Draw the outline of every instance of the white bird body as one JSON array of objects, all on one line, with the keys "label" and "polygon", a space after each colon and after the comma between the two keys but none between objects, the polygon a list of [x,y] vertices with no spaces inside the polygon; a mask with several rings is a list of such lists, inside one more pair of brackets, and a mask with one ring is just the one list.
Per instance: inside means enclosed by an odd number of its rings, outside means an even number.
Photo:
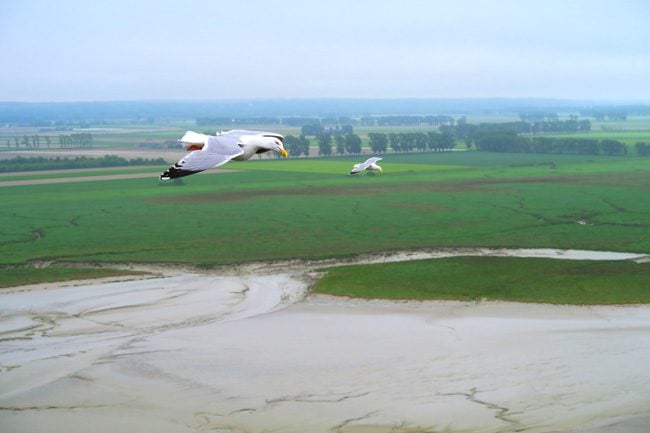
[{"label": "white bird body", "polygon": [[226,163],[231,160],[247,160],[256,154],[271,151],[275,151],[286,157],[288,154],[283,146],[283,136],[276,133],[246,130],[231,130],[212,136],[188,130],[180,140],[181,144],[190,152],[160,176],[161,181],[191,175]]},{"label": "white bird body", "polygon": [[383,159],[378,157],[373,157],[368,159],[364,162],[359,164],[354,164],[353,168],[349,174],[356,174],[363,171],[368,170],[375,170],[383,172],[382,168],[375,163]]}]

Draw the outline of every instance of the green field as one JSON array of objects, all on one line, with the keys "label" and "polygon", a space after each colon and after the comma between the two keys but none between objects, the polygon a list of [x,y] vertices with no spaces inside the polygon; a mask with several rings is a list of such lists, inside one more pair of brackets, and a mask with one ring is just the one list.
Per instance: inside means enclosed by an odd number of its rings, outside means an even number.
[{"label": "green field", "polygon": [[650,143],[650,130],[644,131],[595,131],[584,133],[560,134],[549,134],[544,136],[563,138],[584,138],[602,140],[607,139],[620,141],[630,146],[632,146],[638,142]]},{"label": "green field", "polygon": [[602,261],[499,257],[454,257],[448,258],[396,263],[335,267],[327,270],[326,275],[319,280],[314,289],[315,293],[368,298],[424,300],[462,300],[467,301],[500,300],[562,304],[601,304],[650,303],[650,263],[637,263],[626,261]]},{"label": "green field", "polygon": [[55,266],[43,268],[23,267],[5,269],[1,271],[0,288],[10,287],[30,284],[65,281],[83,279],[90,279],[112,277],[130,275],[142,275],[146,274],[145,272],[100,268],[75,267]]},{"label": "green field", "polygon": [[226,173],[209,172],[184,178],[182,183],[160,183],[155,166],[151,170],[151,178],[6,187],[0,188],[4,208],[0,214],[0,265],[8,269],[42,261],[115,263],[120,262],[162,262],[191,264],[209,267],[233,263],[300,258],[318,259],[392,250],[449,247],[567,248],[645,253],[650,252],[650,161],[644,158],[480,153],[476,152],[384,154],[384,174],[346,175],[357,157],[267,160],[228,163]]},{"label": "green field", "polygon": [[26,172],[12,172],[0,174],[0,188],[3,182],[29,180],[39,180],[96,176],[107,176],[127,174],[138,173],[145,173],[149,172],[153,174],[160,172],[160,167],[154,166],[133,166],[135,167],[123,168],[118,167],[114,168],[100,168],[88,170],[76,170],[70,169],[58,171],[57,170],[34,173]]}]

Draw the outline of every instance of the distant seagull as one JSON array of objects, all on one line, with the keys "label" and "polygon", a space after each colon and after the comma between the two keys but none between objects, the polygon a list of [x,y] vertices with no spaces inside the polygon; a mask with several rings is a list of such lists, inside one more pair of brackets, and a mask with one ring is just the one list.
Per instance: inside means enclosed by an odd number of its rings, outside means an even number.
[{"label": "distant seagull", "polygon": [[224,164],[231,160],[247,160],[254,155],[270,151],[275,151],[286,157],[288,153],[283,146],[283,136],[276,133],[246,130],[230,130],[213,136],[197,133],[193,131],[187,131],[183,137],[179,140],[190,153],[186,155],[180,160],[160,175],[160,180],[168,180],[190,175]]},{"label": "distant seagull", "polygon": [[382,168],[375,163],[383,159],[378,157],[373,157],[368,159],[364,162],[360,164],[355,164],[351,170],[350,174],[356,174],[365,170],[377,170],[383,172]]}]

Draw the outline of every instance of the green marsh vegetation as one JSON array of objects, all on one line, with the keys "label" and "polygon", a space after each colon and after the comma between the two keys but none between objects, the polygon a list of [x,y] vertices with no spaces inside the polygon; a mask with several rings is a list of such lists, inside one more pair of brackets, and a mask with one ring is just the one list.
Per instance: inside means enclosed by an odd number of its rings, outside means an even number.
[{"label": "green marsh vegetation", "polygon": [[151,178],[10,187],[1,189],[5,206],[2,214],[3,240],[0,263],[24,264],[34,260],[174,262],[210,265],[301,257],[324,258],[387,250],[462,246],[564,248],[644,252],[649,251],[648,225],[650,176],[644,160],[633,158],[531,155],[452,152],[384,156],[384,175],[347,176],[347,172],[357,157],[228,163],[231,172],[202,174],[186,178],[182,184],[160,183],[153,172]]},{"label": "green marsh vegetation", "polygon": [[72,267],[58,266],[44,268],[22,267],[4,269],[0,271],[2,278],[0,278],[0,288],[31,284],[54,282],[73,280],[103,278],[130,275],[134,276],[147,274],[143,272],[105,268]]},{"label": "green marsh vegetation", "polygon": [[430,152],[383,155],[384,174],[347,176],[350,167],[364,157],[346,157],[230,162],[225,173],[208,172],[186,178],[180,184],[159,182],[153,169],[151,178],[8,187],[0,188],[4,208],[0,214],[0,280],[11,281],[7,271],[42,261],[110,264],[123,262],[192,264],[207,267],[235,263],[299,258],[318,259],[394,250],[460,247],[563,248],[647,253],[650,249],[650,163],[645,158],[574,155],[549,155],[473,152]]},{"label": "green marsh vegetation", "polygon": [[314,288],[315,293],[367,298],[422,300],[511,301],[562,304],[622,304],[650,302],[650,263],[637,263],[629,261],[603,261],[500,257],[455,257],[397,263],[346,266],[329,268]]}]

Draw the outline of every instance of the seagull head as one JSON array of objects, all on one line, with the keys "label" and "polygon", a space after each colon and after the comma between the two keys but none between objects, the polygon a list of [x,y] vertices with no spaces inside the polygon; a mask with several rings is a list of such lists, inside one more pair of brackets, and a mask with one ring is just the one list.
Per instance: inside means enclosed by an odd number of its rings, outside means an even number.
[{"label": "seagull head", "polygon": [[265,142],[265,146],[270,150],[275,151],[279,153],[284,157],[288,157],[288,152],[284,149],[283,145],[283,141],[284,137],[278,134],[264,134]]},{"label": "seagull head", "polygon": [[253,154],[258,154],[270,151],[274,151],[285,157],[288,157],[288,152],[284,149],[283,144],[284,137],[280,134],[268,132],[246,131],[245,130],[239,131],[232,131],[240,133],[238,144],[249,152],[247,159]]},{"label": "seagull head", "polygon": [[278,141],[275,142],[275,146],[276,146],[273,150],[277,151],[279,153],[284,157],[286,157],[288,156],[288,152],[284,149],[282,142],[278,140]]}]

